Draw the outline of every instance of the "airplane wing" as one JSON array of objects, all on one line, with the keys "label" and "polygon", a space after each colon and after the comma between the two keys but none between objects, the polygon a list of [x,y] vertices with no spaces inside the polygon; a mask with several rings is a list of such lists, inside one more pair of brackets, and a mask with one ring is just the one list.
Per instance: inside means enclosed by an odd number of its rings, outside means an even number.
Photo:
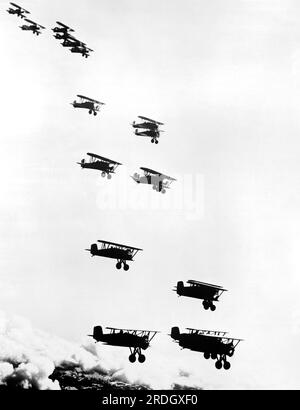
[{"label": "airplane wing", "polygon": [[67,29],[71,32],[74,32],[74,30],[68,26],[58,21],[55,23]]},{"label": "airplane wing", "polygon": [[38,24],[28,19],[26,19],[24,20],[31,24],[38,26]]},{"label": "airplane wing", "polygon": [[45,27],[39,24],[36,25],[38,26],[42,29],[47,29]]},{"label": "airplane wing", "polygon": [[114,245],[119,247],[123,247],[123,248],[135,250],[140,251],[144,250],[139,248],[134,247],[121,244],[116,243],[103,240],[98,240],[99,244],[100,243],[111,245]]},{"label": "airplane wing", "polygon": [[73,36],[69,34],[68,37],[70,39],[78,44],[82,46],[84,46],[87,44],[85,43],[84,43]]},{"label": "airplane wing", "polygon": [[22,7],[21,7],[18,5],[14,3],[10,2],[11,5],[19,9],[28,14],[30,14],[30,12],[25,9]]},{"label": "airplane wing", "polygon": [[152,330],[136,329],[119,328],[110,327],[106,327],[106,329],[113,330],[121,330],[129,332],[137,332],[154,333],[159,333],[158,331]]},{"label": "airplane wing", "polygon": [[228,332],[212,330],[197,329],[193,328],[185,328],[191,332],[196,332],[194,333],[210,336],[224,337]]},{"label": "airplane wing", "polygon": [[140,169],[146,172],[148,172],[155,175],[162,175],[161,173],[151,169],[143,167],[140,167]]},{"label": "airplane wing", "polygon": [[143,116],[139,116],[137,117],[143,120],[147,121],[160,125],[164,125],[163,123],[153,120]]},{"label": "airplane wing", "polygon": [[171,177],[164,174],[160,174],[163,178],[168,179],[170,181],[176,181],[176,179]]},{"label": "airplane wing", "polygon": [[218,289],[224,291],[228,291],[225,289],[221,286],[211,284],[207,283],[194,280],[188,280],[187,283],[198,286],[203,286],[211,288]]},{"label": "airplane wing", "polygon": [[100,102],[96,100],[92,99],[88,97],[86,97],[82,95],[77,95],[77,97],[84,99],[88,101],[103,105],[105,105],[105,103]]},{"label": "airplane wing", "polygon": [[101,160],[109,163],[118,165],[122,165],[121,163],[114,161],[104,157],[100,156],[96,154],[91,153],[87,153],[87,155],[91,156],[91,157],[100,159]]}]

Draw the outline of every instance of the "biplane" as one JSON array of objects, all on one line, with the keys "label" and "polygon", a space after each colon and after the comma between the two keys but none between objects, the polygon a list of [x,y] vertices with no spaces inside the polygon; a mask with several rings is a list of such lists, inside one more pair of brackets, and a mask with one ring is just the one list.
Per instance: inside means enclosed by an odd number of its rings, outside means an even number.
[{"label": "biplane", "polygon": [[92,256],[98,256],[110,258],[117,260],[116,268],[121,269],[123,263],[123,268],[126,272],[129,268],[129,266],[125,261],[133,261],[133,257],[136,255],[138,251],[142,251],[142,249],[116,243],[102,240],[98,240],[97,242],[101,243],[101,248],[98,248],[97,244],[92,244],[90,249],[85,249],[90,252]]},{"label": "biplane", "polygon": [[[133,122],[132,124],[133,128],[136,128],[135,133],[135,135],[148,137],[151,138],[151,142],[154,143],[158,144],[158,139],[160,135],[161,130],[159,130],[159,125],[165,125],[162,123],[142,116],[138,116],[143,122],[139,123]],[[143,129],[142,131],[138,131],[137,129]]]},{"label": "biplane", "polygon": [[225,336],[228,332],[210,330],[206,330],[187,328],[188,333],[180,333],[179,327],[172,327],[170,336],[177,342],[182,349],[186,348],[195,351],[204,353],[204,358],[209,359],[216,360],[215,365],[216,369],[221,369],[223,365],[225,370],[228,370],[231,366],[226,356],[232,357],[238,344],[243,340],[241,339],[233,338]]},{"label": "biplane", "polygon": [[218,302],[220,297],[224,291],[228,291],[220,286],[214,285],[207,283],[194,280],[188,280],[187,282],[188,286],[184,286],[184,283],[181,281],[177,282],[177,286],[173,290],[177,292],[178,296],[185,296],[204,300],[202,303],[205,310],[211,309],[213,312],[216,308],[213,302]]},{"label": "biplane", "polygon": [[88,58],[90,56],[90,52],[91,52],[95,51],[85,46],[86,45],[79,45],[81,46],[76,45],[72,47],[71,46],[70,51],[73,53],[78,53],[82,55],[83,57]]},{"label": "biplane", "polygon": [[134,173],[132,177],[135,182],[144,184],[148,184],[152,185],[153,189],[159,192],[164,193],[166,192],[166,189],[169,189],[172,182],[177,180],[176,179],[156,171],[148,168],[142,167],[139,169],[143,170],[144,174],[143,176],[139,175],[138,173]]},{"label": "biplane", "polygon": [[75,108],[82,108],[87,109],[89,110],[89,114],[93,114],[92,113],[96,116],[98,111],[100,110],[100,106],[106,104],[82,95],[78,95],[76,96],[80,98],[80,100],[78,103],[75,99],[71,105]]},{"label": "biplane", "polygon": [[6,11],[10,14],[15,14],[19,17],[24,19],[26,14],[30,14],[30,12],[14,3],[11,3],[9,4],[15,8],[9,7],[10,8]]},{"label": "biplane", "polygon": [[84,159],[81,160],[81,162],[77,162],[77,164],[81,165],[82,168],[87,168],[102,171],[101,173],[102,177],[108,176],[106,177],[111,180],[112,175],[110,174],[114,173],[117,167],[122,164],[118,162],[109,159],[92,153],[87,153],[87,154],[90,158],[88,162]]},{"label": "biplane", "polygon": [[93,330],[93,335],[87,335],[93,337],[96,342],[101,342],[107,345],[126,347],[130,348],[130,352],[129,361],[133,364],[136,360],[136,355],[138,355],[138,360],[141,364],[147,359],[143,353],[142,355],[142,350],[146,350],[150,345],[150,343],[155,336],[159,332],[148,330],[123,329],[108,327],[105,328],[109,330],[109,333],[104,334],[101,326],[95,326]]},{"label": "biplane", "polygon": [[86,46],[86,44],[77,39],[73,36],[68,33],[67,32],[63,38],[64,41],[60,44],[64,47],[82,47]]},{"label": "biplane", "polygon": [[41,29],[45,29],[45,27],[39,24],[34,22],[31,20],[25,18],[25,20],[23,20],[30,24],[29,25],[23,24],[25,25],[20,26],[21,29],[27,31],[32,31],[34,35],[35,34],[37,35],[41,34]]},{"label": "biplane", "polygon": [[57,39],[65,39],[69,37],[69,33],[74,31],[75,30],[66,25],[58,21],[55,23],[59,26],[54,27],[52,30],[55,34],[54,37]]}]

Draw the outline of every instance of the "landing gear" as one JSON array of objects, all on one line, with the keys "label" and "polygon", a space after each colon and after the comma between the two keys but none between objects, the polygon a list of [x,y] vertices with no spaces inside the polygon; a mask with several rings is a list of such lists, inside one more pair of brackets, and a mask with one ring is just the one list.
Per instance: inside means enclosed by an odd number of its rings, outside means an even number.
[{"label": "landing gear", "polygon": [[111,174],[107,174],[107,179],[111,179],[112,178]]},{"label": "landing gear", "polygon": [[93,112],[90,108],[89,113],[89,114],[93,114],[91,113]]},{"label": "landing gear", "polygon": [[211,303],[210,307],[211,311],[215,311],[216,310],[216,306]]},{"label": "landing gear", "polygon": [[133,363],[136,361],[136,357],[135,353],[132,353],[131,355],[130,353],[129,360],[132,364]]},{"label": "landing gear", "polygon": [[136,356],[138,356],[138,360],[140,363],[144,363],[146,359],[145,354],[144,356],[141,352],[141,348],[139,347],[131,348],[130,346],[130,351],[131,353],[129,357],[129,361],[132,363],[134,363],[136,360]]},{"label": "landing gear", "polygon": [[95,111],[93,113],[95,117],[97,114],[97,112]]},{"label": "landing gear", "polygon": [[202,304],[203,304],[204,309],[207,310],[209,309],[210,305],[208,301],[204,300]]},{"label": "landing gear", "polygon": [[161,191],[162,194],[165,194],[166,192],[167,191],[163,188]]},{"label": "landing gear", "polygon": [[222,367],[222,361],[221,360],[217,360],[215,364],[215,366],[217,369],[221,369]]},{"label": "landing gear", "polygon": [[138,356],[138,360],[140,363],[144,363],[146,359],[145,355],[141,354]]},{"label": "landing gear", "polygon": [[130,270],[129,269],[129,265],[125,263],[124,262],[123,269],[126,271]]},{"label": "landing gear", "polygon": [[225,370],[229,370],[231,366],[229,362],[228,361],[224,361],[224,362],[223,366]]},{"label": "landing gear", "polygon": [[106,175],[107,174],[103,171],[101,174],[102,177],[105,177]]},{"label": "landing gear", "polygon": [[211,359],[216,360],[217,358],[217,354],[215,353],[211,353]]},{"label": "landing gear", "polygon": [[209,352],[204,352],[204,357],[205,359],[209,359],[211,356]]},{"label": "landing gear", "polygon": [[117,269],[121,269],[122,265],[122,263],[121,262],[117,262],[116,267]]},{"label": "landing gear", "polygon": [[151,143],[154,143],[154,139],[151,139]]},{"label": "landing gear", "polygon": [[129,266],[125,261],[121,260],[119,260],[116,265],[117,270],[118,269],[121,269],[122,267],[123,264],[123,268],[126,272],[127,271],[129,270]]},{"label": "landing gear", "polygon": [[155,143],[156,144],[158,144],[158,140],[156,138]]},{"label": "landing gear", "polygon": [[222,367],[222,365],[225,370],[229,370],[231,366],[231,364],[226,360],[226,356],[224,353],[223,355],[219,355],[219,359],[216,361],[215,366],[217,369],[221,369]]}]

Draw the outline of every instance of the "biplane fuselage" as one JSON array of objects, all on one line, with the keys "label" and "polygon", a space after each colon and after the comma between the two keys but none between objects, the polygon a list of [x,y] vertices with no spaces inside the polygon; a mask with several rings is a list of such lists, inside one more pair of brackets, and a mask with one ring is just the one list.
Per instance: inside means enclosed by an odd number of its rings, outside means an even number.
[{"label": "biplane fuselage", "polygon": [[206,300],[217,301],[218,299],[218,290],[217,290],[213,288],[197,286],[185,286],[184,287],[183,282],[178,282],[177,285],[177,294],[180,296],[185,296],[200,299]]},{"label": "biplane fuselage", "polygon": [[19,9],[14,9],[10,8],[6,11],[10,14],[15,14],[20,17],[23,18],[25,17],[25,12]]},{"label": "biplane fuselage", "polygon": [[164,189],[168,187],[168,186],[163,180],[164,178],[158,175],[142,175],[142,176],[137,173],[136,173],[131,177],[135,180],[134,181],[138,183],[151,185],[159,192],[163,191]]},{"label": "biplane fuselage", "polygon": [[171,335],[173,339],[178,341],[180,347],[203,353],[207,352],[215,354],[226,355],[232,355],[232,350],[235,348],[232,342],[227,343],[222,341],[222,337],[210,336],[202,334],[192,333],[179,333],[179,328],[172,328]]},{"label": "biplane fuselage", "polygon": [[80,164],[82,168],[86,168],[98,170],[108,173],[114,173],[114,167],[107,162],[98,160],[93,162],[85,162],[83,159]]},{"label": "biplane fuselage", "polygon": [[[133,334],[121,329],[119,330],[113,330],[109,333],[105,334],[99,329],[98,332],[94,333],[93,337],[97,342],[101,342],[108,345],[125,347],[138,348],[145,350],[149,347],[149,342],[147,336],[140,336]],[[99,325],[97,328],[101,328]]]},{"label": "biplane fuselage", "polygon": [[129,250],[112,247],[104,248],[98,248],[97,244],[93,244],[91,245],[91,249],[90,251],[93,256],[99,256],[120,260],[125,260],[132,261],[133,257],[131,251]]},{"label": "biplane fuselage", "polygon": [[135,133],[135,135],[141,136],[145,136],[150,137],[156,139],[160,137],[160,134],[158,130],[148,130],[138,131],[136,128]]},{"label": "biplane fuselage", "polygon": [[79,102],[74,101],[72,104],[74,108],[82,108],[86,109],[93,110],[95,109],[95,105],[94,103],[89,101]]},{"label": "biplane fuselage", "polygon": [[139,128],[151,130],[156,130],[158,129],[158,125],[156,123],[150,122],[137,123],[133,122],[132,126],[135,128]]},{"label": "biplane fuselage", "polygon": [[32,34],[37,34],[37,35],[41,34],[40,28],[38,26],[32,25],[23,25],[19,27],[22,28],[20,29],[27,31],[31,31],[34,33]]},{"label": "biplane fuselage", "polygon": [[[85,47],[75,45],[69,50],[73,53],[79,53],[83,56],[87,58],[90,55],[88,51]],[[86,108],[84,107],[83,107],[81,108]]]}]

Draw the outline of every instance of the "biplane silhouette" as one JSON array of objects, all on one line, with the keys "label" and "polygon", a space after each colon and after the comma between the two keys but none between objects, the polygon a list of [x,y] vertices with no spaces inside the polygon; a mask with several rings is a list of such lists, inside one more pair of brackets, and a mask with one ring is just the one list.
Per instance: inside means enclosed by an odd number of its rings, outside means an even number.
[{"label": "biplane silhouette", "polygon": [[129,362],[134,363],[136,360],[136,355],[138,355],[138,360],[141,364],[147,359],[143,353],[142,355],[142,350],[146,350],[150,345],[150,343],[155,336],[159,332],[148,330],[126,329],[107,327],[106,328],[110,332],[105,334],[104,334],[101,326],[95,326],[93,330],[93,335],[87,335],[93,337],[96,342],[101,342],[105,344],[115,346],[128,347],[130,350]]},{"label": "biplane silhouette", "polygon": [[75,108],[81,108],[89,110],[89,114],[93,114],[92,113],[96,116],[98,111],[100,110],[100,106],[103,105],[105,105],[105,103],[98,101],[94,99],[89,98],[82,95],[78,95],[76,96],[80,98],[80,100],[78,103],[75,99],[71,105]]},{"label": "biplane silhouette", "polygon": [[6,11],[10,14],[14,14],[21,18],[25,18],[26,13],[27,14],[30,14],[30,12],[16,4],[11,2],[10,5],[14,7],[8,7],[10,8]]},{"label": "biplane silhouette", "polygon": [[122,264],[125,271],[129,270],[129,266],[125,261],[133,261],[133,257],[137,254],[138,251],[142,251],[142,249],[125,245],[119,244],[112,242],[102,240],[98,240],[99,243],[101,243],[101,248],[98,248],[97,244],[92,244],[90,249],[85,249],[90,252],[92,256],[96,256],[95,255],[114,259],[118,259],[117,260],[116,268],[121,270]]},{"label": "biplane silhouette", "polygon": [[[135,135],[147,137],[151,138],[151,142],[154,143],[158,144],[158,140],[160,136],[160,132],[164,132],[163,131],[159,129],[159,125],[164,125],[163,123],[153,120],[143,116],[138,116],[139,120],[140,119],[144,121],[140,123],[133,122],[132,125],[134,129],[135,127]],[[138,131],[138,129],[142,129],[142,131]]]},{"label": "biplane silhouette", "polygon": [[205,310],[211,309],[213,312],[216,308],[213,302],[218,302],[220,297],[224,291],[228,291],[220,286],[194,280],[188,280],[187,283],[188,285],[184,286],[184,283],[181,281],[177,282],[177,286],[173,290],[177,292],[178,296],[183,296],[195,298],[203,300],[203,306]]},{"label": "biplane silhouette", "polygon": [[111,174],[115,173],[116,168],[120,165],[122,165],[121,163],[114,161],[96,154],[91,153],[87,153],[87,155],[91,158],[88,162],[84,159],[81,160],[81,162],[76,162],[83,168],[87,168],[101,171],[101,173],[102,177],[108,176],[106,177],[110,180],[112,176]]},{"label": "biplane silhouette", "polygon": [[215,365],[216,369],[221,369],[223,365],[225,370],[228,370],[231,366],[226,357],[232,357],[238,344],[243,340],[241,339],[233,338],[225,336],[227,332],[220,331],[196,329],[192,328],[187,328],[188,332],[186,333],[180,333],[179,327],[172,327],[170,336],[178,343],[181,348],[186,348],[195,351],[204,353],[204,358],[209,359],[216,360]]},{"label": "biplane silhouette", "polygon": [[139,184],[147,184],[152,185],[152,188],[158,192],[165,193],[166,193],[166,189],[169,189],[172,182],[177,180],[176,179],[159,172],[148,168],[142,167],[139,169],[143,170],[144,174],[142,176],[135,172],[133,176],[131,176],[133,180]]},{"label": "biplane silhouette", "polygon": [[45,29],[45,27],[26,18],[23,20],[30,24],[23,24],[20,28],[25,31],[31,31],[38,36],[39,35],[41,34],[41,30],[44,29]]}]

